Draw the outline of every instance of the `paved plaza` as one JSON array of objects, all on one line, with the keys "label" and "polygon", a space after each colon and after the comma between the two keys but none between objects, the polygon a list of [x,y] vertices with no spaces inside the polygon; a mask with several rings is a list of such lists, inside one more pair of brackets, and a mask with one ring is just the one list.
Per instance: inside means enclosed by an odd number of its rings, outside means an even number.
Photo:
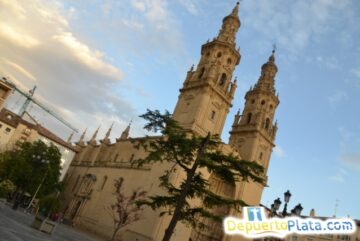
[{"label": "paved plaza", "polygon": [[62,224],[58,224],[53,234],[51,235],[38,231],[31,227],[31,224],[35,217],[19,210],[16,211],[11,209],[8,205],[4,207],[0,208],[0,241],[102,241],[99,238],[93,237],[88,234],[83,233],[68,226]]}]

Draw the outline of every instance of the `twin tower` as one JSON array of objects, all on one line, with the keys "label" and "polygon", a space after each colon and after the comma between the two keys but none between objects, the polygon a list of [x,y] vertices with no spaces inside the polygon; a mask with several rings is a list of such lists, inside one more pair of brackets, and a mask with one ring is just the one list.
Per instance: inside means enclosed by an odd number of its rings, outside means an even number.
[{"label": "twin tower", "polygon": [[[178,121],[184,129],[190,130],[200,135],[204,136],[208,133],[221,135],[226,118],[229,112],[237,85],[236,77],[233,81],[233,73],[236,66],[240,63],[241,55],[236,45],[236,35],[241,24],[238,16],[239,6],[238,2],[231,13],[223,19],[223,23],[218,36],[202,45],[200,60],[196,68],[192,67],[188,72],[179,96],[178,101],[173,114],[174,119]],[[274,50],[267,62],[261,67],[261,75],[256,84],[245,95],[245,106],[242,113],[238,112],[235,116],[230,135],[229,144],[240,154],[243,159],[260,162],[267,171],[270,156],[274,145],[274,141],[277,130],[277,123],[273,124],[275,111],[279,103],[279,100],[274,87],[275,77],[277,70],[275,63]]]}]

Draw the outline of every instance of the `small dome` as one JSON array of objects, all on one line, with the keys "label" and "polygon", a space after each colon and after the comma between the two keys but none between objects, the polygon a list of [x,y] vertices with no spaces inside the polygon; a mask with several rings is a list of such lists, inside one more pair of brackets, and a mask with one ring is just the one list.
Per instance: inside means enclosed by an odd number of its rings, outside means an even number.
[{"label": "small dome", "polygon": [[276,72],[278,71],[277,67],[275,63],[275,61],[274,50],[272,54],[269,58],[268,62],[266,62],[266,63],[262,65],[262,72],[266,71],[266,72],[268,71],[277,73]]}]

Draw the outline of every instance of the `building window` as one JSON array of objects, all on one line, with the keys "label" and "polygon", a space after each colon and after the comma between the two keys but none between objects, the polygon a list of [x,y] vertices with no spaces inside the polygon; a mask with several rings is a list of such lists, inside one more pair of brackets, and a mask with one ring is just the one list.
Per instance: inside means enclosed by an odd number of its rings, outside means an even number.
[{"label": "building window", "polygon": [[251,121],[252,117],[252,113],[248,113],[247,123],[248,125]]},{"label": "building window", "polygon": [[259,159],[262,160],[263,154],[264,153],[260,152]]},{"label": "building window", "polygon": [[6,127],[5,132],[10,133],[11,131],[11,129],[10,128],[7,128]]},{"label": "building window", "polygon": [[219,83],[220,86],[223,86],[225,84],[227,77],[225,73],[224,72],[221,76]]},{"label": "building window", "polygon": [[265,100],[262,100],[261,103],[261,105],[265,105],[266,101],[265,103]]},{"label": "building window", "polygon": [[265,129],[268,129],[270,125],[270,120],[271,119],[267,118],[265,124]]},{"label": "building window", "polygon": [[222,55],[222,53],[220,52],[217,53],[217,58],[220,58]]},{"label": "building window", "polygon": [[230,65],[232,62],[231,58],[228,58],[227,60],[227,64]]},{"label": "building window", "polygon": [[204,66],[203,68],[201,68],[198,78],[201,79],[203,77],[205,70]]},{"label": "building window", "polygon": [[210,118],[212,120],[214,120],[215,119],[216,113],[215,111],[211,111]]}]

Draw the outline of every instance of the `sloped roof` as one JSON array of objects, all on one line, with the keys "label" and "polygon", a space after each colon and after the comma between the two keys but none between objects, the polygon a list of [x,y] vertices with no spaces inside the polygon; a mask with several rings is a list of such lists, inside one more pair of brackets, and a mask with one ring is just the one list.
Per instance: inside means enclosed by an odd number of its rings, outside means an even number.
[{"label": "sloped roof", "polygon": [[54,142],[69,149],[73,151],[76,151],[75,147],[65,141],[49,130],[43,126],[39,124],[34,124],[27,121],[23,119],[17,114],[5,108],[2,108],[0,112],[0,121],[9,125],[15,128],[20,124],[22,124],[26,126],[30,129],[35,129],[41,136],[45,137]]}]

